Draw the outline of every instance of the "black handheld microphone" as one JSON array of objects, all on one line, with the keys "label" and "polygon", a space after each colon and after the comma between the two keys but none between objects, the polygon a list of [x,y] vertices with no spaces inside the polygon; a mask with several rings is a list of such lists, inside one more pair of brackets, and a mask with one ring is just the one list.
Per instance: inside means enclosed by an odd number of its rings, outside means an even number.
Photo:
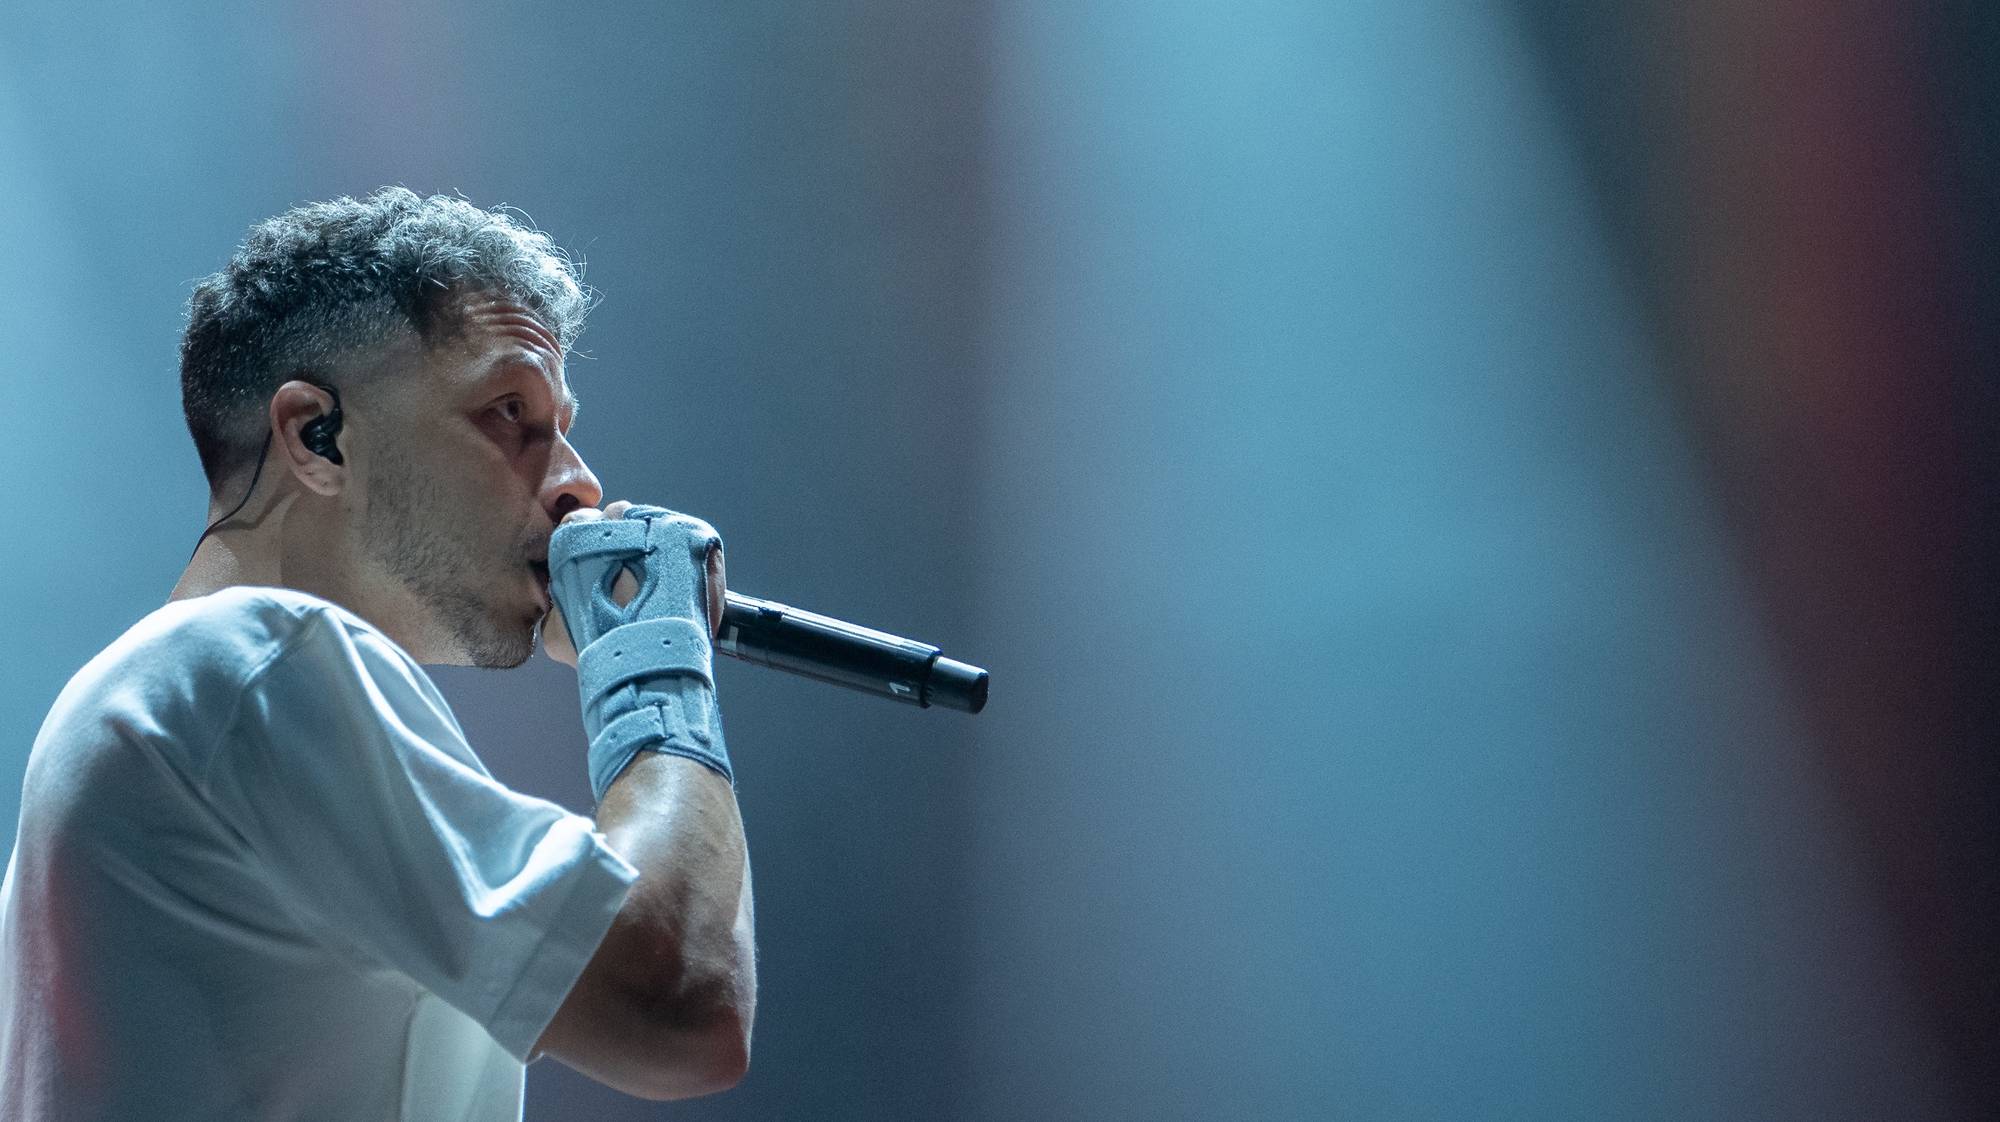
[{"label": "black handheld microphone", "polygon": [[731,591],[726,593],[723,620],[713,648],[724,655],[923,707],[936,705],[977,714],[987,702],[988,671],[943,656],[937,647]]}]

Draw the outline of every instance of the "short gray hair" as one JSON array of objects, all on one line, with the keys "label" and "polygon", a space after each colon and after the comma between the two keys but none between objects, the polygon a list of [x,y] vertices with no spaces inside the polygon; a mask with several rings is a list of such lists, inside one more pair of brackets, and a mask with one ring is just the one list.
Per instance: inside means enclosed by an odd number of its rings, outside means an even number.
[{"label": "short gray hair", "polygon": [[425,342],[453,329],[454,296],[486,290],[521,303],[553,334],[566,354],[580,333],[594,295],[581,282],[578,266],[543,233],[506,212],[486,210],[449,195],[421,197],[404,187],[386,187],[362,199],[348,197],[300,206],[256,225],[223,269],[196,283],[180,353],[183,408],[205,473],[213,487],[250,459],[262,442],[266,404],[279,385],[293,378],[323,382],[342,361],[413,329]]}]

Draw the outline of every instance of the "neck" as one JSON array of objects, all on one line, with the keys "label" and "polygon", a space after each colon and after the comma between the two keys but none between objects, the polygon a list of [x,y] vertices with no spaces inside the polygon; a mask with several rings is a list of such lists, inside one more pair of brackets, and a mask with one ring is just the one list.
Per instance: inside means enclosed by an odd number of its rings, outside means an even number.
[{"label": "neck", "polygon": [[428,609],[400,584],[375,575],[355,557],[349,556],[338,536],[329,536],[309,511],[301,517],[308,526],[286,529],[295,496],[285,495],[247,522],[242,514],[203,540],[173,589],[169,601],[197,598],[236,586],[282,587],[308,593],[338,605],[373,624],[421,662],[447,663],[461,661],[460,652],[434,625]]},{"label": "neck", "polygon": [[[235,515],[201,541],[170,595],[170,601],[200,597],[235,586],[283,587],[309,593],[361,613],[359,589],[347,573],[337,535],[323,513],[302,508],[301,519],[289,518],[299,504],[296,493],[280,493],[267,501]],[[220,515],[212,508],[211,519]]]},{"label": "neck", "polygon": [[261,556],[258,550],[242,548],[249,543],[234,542],[213,535],[202,543],[172,590],[169,600],[180,600],[204,596],[226,588],[244,585],[285,586],[280,566],[271,558]]},{"label": "neck", "polygon": [[[287,586],[283,563],[284,517],[291,505],[290,496],[281,496],[253,511],[236,511],[223,525],[208,532],[200,542],[168,599],[172,600],[195,598],[238,585]],[[209,513],[211,527],[224,513],[213,503]]]}]

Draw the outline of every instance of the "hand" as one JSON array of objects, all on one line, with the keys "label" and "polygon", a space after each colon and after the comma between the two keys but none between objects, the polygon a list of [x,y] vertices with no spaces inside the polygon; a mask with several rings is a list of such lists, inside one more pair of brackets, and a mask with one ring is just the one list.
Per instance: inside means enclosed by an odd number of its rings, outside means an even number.
[{"label": "hand", "polygon": [[[552,606],[542,622],[541,631],[544,651],[551,659],[575,669],[578,655],[559,608]],[[705,584],[711,636],[720,633],[726,590],[723,551],[719,545],[708,554]],[[619,500],[601,510],[586,507],[568,512],[561,521],[565,523],[603,518],[621,518],[632,502]],[[628,604],[638,591],[638,582],[628,570],[620,573],[613,584],[612,600],[621,606]]]}]

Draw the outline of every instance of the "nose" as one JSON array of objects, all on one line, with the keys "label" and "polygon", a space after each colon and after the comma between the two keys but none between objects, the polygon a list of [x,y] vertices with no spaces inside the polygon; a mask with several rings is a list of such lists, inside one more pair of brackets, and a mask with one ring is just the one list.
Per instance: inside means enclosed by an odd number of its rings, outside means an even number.
[{"label": "nose", "polygon": [[570,511],[583,507],[597,507],[602,503],[603,493],[600,482],[565,436],[558,435],[543,491],[544,505],[552,521],[558,521]]}]

